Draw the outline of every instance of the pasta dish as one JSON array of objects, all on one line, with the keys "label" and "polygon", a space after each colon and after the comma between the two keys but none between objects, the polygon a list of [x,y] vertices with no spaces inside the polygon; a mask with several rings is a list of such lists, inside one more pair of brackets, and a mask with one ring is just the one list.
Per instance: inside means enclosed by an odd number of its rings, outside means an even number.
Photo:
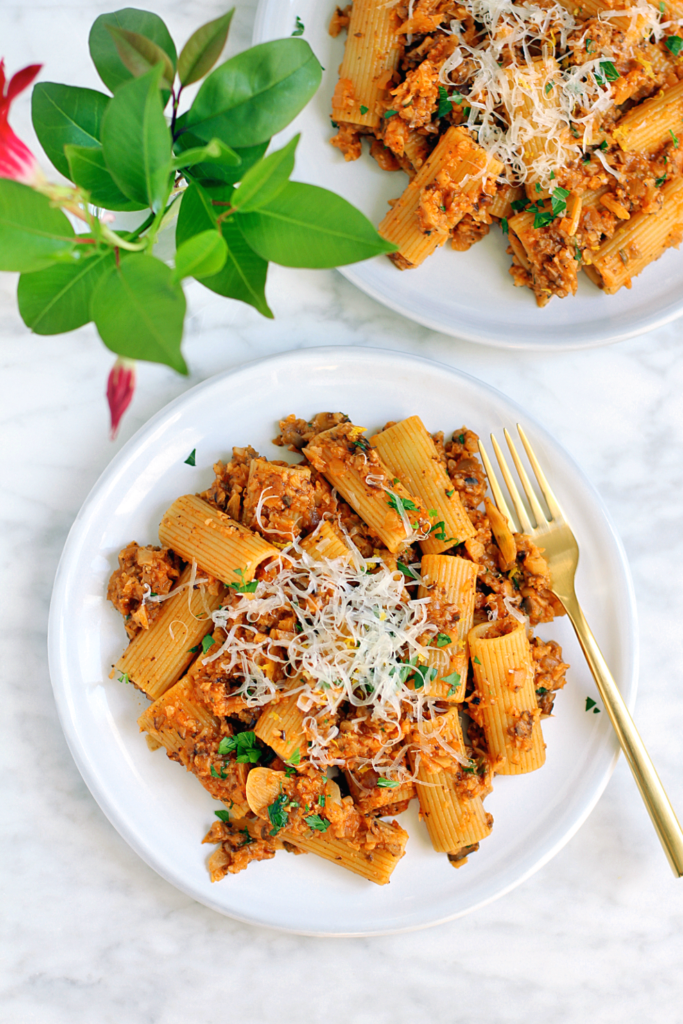
[{"label": "pasta dish", "polygon": [[332,35],[349,32],[332,103],[333,143],[349,161],[360,158],[363,137],[370,141],[370,153],[385,171],[404,170],[411,181],[379,225],[379,232],[398,247],[389,257],[401,269],[415,268],[448,240],[456,251],[466,251],[498,224],[506,237],[514,285],[531,288],[540,307],[576,292],[580,270],[608,295],[615,293],[683,237],[683,52],[683,2],[676,0],[354,0],[353,5],[335,9],[330,28]]},{"label": "pasta dish", "polygon": [[216,463],[214,481],[203,494],[180,496],[164,514],[159,529],[160,547],[128,543],[109,582],[108,597],[123,616],[130,643],[113,670],[152,701],[138,720],[152,750],[162,748],[189,771],[221,805],[204,841],[217,847],[208,859],[211,878],[215,881],[284,850],[317,855],[381,885],[387,883],[409,839],[396,819],[415,799],[433,847],[459,868],[491,832],[493,820],[483,803],[497,775],[520,775],[540,768],[546,759],[541,720],[551,714],[556,691],[564,685],[566,669],[559,644],[536,637],[531,628],[562,613],[542,553],[526,535],[516,534],[488,498],[475,434],[463,426],[447,440],[442,432],[431,435],[417,415],[388,425],[370,437],[341,413],[318,413],[309,421],[291,415],[281,421],[275,444],[294,452],[295,462],[266,459],[250,447],[233,449],[231,461]]}]

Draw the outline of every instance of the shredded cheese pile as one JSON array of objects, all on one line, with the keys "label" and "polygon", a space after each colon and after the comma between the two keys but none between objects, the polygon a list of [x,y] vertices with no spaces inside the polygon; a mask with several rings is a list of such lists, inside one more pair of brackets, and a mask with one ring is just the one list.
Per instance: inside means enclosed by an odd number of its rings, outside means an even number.
[{"label": "shredded cheese pile", "polygon": [[[474,46],[465,41],[459,20],[451,20],[449,31],[458,38],[458,45],[441,67],[439,77],[443,86],[468,85],[468,127],[475,130],[479,143],[511,170],[517,182],[538,181],[547,189],[553,173],[581,155],[582,148],[593,144],[593,130],[601,115],[612,105],[612,88],[601,65],[616,57],[603,47],[599,55],[580,64],[553,68],[549,59],[556,47],[560,61],[567,49],[569,35],[577,26],[576,17],[556,2],[544,7],[532,2],[516,4],[509,0],[463,0],[463,6],[483,30]],[[660,39],[666,25],[655,8],[643,0],[627,10],[601,12],[600,19],[628,16],[638,28],[637,37]],[[540,47],[547,64],[543,69],[539,61],[535,75],[528,74],[532,65],[531,46],[536,53]],[[531,163],[524,160],[524,150],[533,142],[540,150]],[[465,63],[465,76],[452,76]]]},{"label": "shredded cheese pile", "polygon": [[[386,753],[403,738],[398,724],[407,711],[419,726],[433,702],[424,695],[425,684],[436,672],[425,667],[430,642],[439,631],[428,619],[428,598],[407,598],[402,571],[392,570],[376,558],[365,559],[354,546],[350,563],[342,559],[313,559],[295,542],[280,553],[278,570],[259,582],[254,595],[245,595],[213,613],[214,624],[227,632],[225,643],[203,662],[219,661],[224,670],[243,676],[243,683],[233,692],[242,696],[250,707],[264,706],[281,690],[255,661],[255,654],[285,666],[289,692],[298,693],[298,706],[306,714],[305,725],[310,742],[306,757],[317,766],[345,763],[331,757],[325,748],[339,731],[335,725],[322,732],[320,724],[327,712],[333,716],[342,702],[368,709],[374,722],[387,724],[385,747],[367,763],[387,770]],[[296,617],[298,631],[292,640],[257,637],[259,619],[283,607],[291,608]],[[398,764],[406,752],[392,749],[392,759]],[[467,763],[455,750],[450,755]],[[415,580],[420,581],[419,573],[412,569]]]}]

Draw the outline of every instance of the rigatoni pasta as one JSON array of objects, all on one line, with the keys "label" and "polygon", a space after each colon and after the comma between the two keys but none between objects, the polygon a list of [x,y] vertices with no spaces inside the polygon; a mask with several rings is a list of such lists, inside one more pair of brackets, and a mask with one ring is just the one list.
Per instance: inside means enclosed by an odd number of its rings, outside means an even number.
[{"label": "rigatoni pasta", "polygon": [[532,638],[531,625],[551,619],[558,609],[543,556],[527,536],[515,535],[487,500],[476,435],[462,426],[449,437],[429,432],[417,415],[389,425],[369,436],[342,413],[320,413],[307,420],[285,417],[275,444],[291,449],[291,463],[266,458],[250,448],[234,449],[230,461],[216,463],[214,481],[201,496],[181,496],[164,515],[159,532],[163,548],[126,545],[109,585],[108,596],[124,615],[131,644],[117,664],[120,675],[153,700],[138,718],[151,750],[160,748],[188,770],[220,805],[203,841],[214,847],[207,864],[213,882],[284,851],[310,853],[374,883],[385,885],[406,851],[409,834],[395,819],[416,803],[433,848],[459,868],[490,834],[494,821],[483,805],[497,774],[518,774],[539,768],[545,756],[539,718],[549,715],[566,669],[558,645]]}]

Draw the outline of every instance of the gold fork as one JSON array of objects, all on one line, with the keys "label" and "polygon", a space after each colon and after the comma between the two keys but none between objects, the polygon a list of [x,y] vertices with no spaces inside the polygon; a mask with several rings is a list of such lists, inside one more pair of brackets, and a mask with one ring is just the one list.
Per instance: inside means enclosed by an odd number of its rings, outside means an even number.
[{"label": "gold fork", "polygon": [[491,463],[481,442],[479,448],[497,508],[513,529],[531,536],[535,544],[542,548],[552,576],[552,591],[564,606],[595,680],[602,699],[660,840],[676,876],[683,877],[683,832],[664,789],[612,675],[586,620],[575,593],[574,580],[579,557],[578,545],[559,504],[547,481],[522,427],[518,424],[517,429],[540,489],[546,501],[549,517],[543,510],[507,429],[503,432],[536,525],[532,523],[501,449],[493,435],[491,441],[517,517],[516,523],[505,500]]}]

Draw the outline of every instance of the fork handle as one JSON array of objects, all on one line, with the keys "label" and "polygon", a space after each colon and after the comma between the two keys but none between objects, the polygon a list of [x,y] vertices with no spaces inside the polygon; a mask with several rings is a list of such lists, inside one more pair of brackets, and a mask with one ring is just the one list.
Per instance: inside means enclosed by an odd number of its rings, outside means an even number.
[{"label": "fork handle", "polygon": [[600,694],[661,843],[676,876],[683,877],[683,831],[619,690],[587,622],[575,594],[560,598],[567,612],[597,685]]}]

